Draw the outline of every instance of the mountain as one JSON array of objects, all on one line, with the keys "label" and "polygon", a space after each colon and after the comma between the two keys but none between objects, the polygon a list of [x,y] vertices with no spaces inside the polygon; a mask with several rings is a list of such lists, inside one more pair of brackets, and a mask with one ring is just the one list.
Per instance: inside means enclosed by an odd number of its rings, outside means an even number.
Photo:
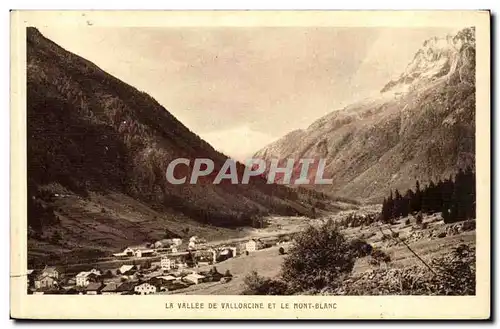
[{"label": "mountain", "polygon": [[[226,181],[219,185],[210,184],[213,177],[201,178],[199,184],[168,184],[165,176],[167,165],[175,158],[191,158],[190,168],[178,166],[175,174],[190,174],[194,158],[209,158],[215,162],[215,172],[219,171],[227,158],[187,128],[150,96],[108,74],[92,63],[62,48],[46,38],[36,28],[27,28],[27,153],[29,252],[30,259],[49,255],[54,259],[63,254],[74,256],[77,249],[100,255],[103,250],[116,250],[129,244],[146,242],[165,237],[186,236],[196,234],[217,238],[225,234],[238,234],[234,228],[253,225],[256,218],[269,214],[294,215],[309,215],[311,211],[309,201],[326,196],[310,192],[307,196],[283,186],[266,183],[263,177],[252,178],[249,185],[233,185]],[[239,177],[245,166],[238,164]]]},{"label": "mountain", "polygon": [[376,201],[387,195],[390,188],[402,190],[415,186],[416,179],[422,182],[444,178],[469,165],[474,168],[475,158],[475,28],[466,28],[454,35],[425,41],[405,70],[398,78],[381,87],[379,96],[364,100],[335,111],[319,119],[306,129],[292,132],[257,152],[254,156],[267,159],[306,158],[322,158],[326,160],[325,176],[333,179],[333,185],[315,187],[348,197]]}]

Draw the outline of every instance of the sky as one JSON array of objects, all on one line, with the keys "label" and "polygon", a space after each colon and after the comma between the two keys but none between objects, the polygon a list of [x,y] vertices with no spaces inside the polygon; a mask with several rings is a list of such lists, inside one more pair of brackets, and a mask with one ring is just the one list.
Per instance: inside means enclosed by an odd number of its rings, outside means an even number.
[{"label": "sky", "polygon": [[401,74],[426,39],[456,32],[454,28],[376,28],[300,27],[165,27],[159,28],[89,27],[38,27],[44,35],[64,48],[93,62],[107,72],[153,97],[185,125],[226,155],[242,160],[275,140],[296,129],[304,129],[319,118],[354,102],[378,93],[387,82]]}]

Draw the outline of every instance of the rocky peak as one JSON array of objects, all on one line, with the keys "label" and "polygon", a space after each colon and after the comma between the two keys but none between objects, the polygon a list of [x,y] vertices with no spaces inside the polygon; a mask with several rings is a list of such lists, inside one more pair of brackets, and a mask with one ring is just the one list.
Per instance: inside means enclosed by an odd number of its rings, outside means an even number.
[{"label": "rocky peak", "polygon": [[475,48],[474,28],[467,28],[460,31],[455,35],[448,35],[444,37],[434,37],[425,41],[405,70],[396,80],[393,80],[386,84],[381,91],[383,93],[404,93],[427,86],[431,83],[450,77],[457,70],[457,66],[463,54]]}]

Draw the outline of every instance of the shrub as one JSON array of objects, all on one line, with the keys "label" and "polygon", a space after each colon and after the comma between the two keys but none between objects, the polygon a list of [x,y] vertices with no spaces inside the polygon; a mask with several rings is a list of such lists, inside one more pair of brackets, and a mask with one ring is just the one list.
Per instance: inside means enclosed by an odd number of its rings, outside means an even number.
[{"label": "shrub", "polygon": [[399,236],[399,232],[392,232],[391,235],[392,238],[398,238]]},{"label": "shrub", "polygon": [[380,249],[376,248],[374,248],[371,253],[371,258],[378,262],[385,262],[387,263],[391,261],[391,259],[389,255],[388,255]]},{"label": "shrub", "polygon": [[365,241],[361,239],[354,239],[350,242],[351,248],[351,252],[352,252],[354,256],[359,258],[364,257],[370,255],[373,249],[373,248],[370,244]]},{"label": "shrub", "polygon": [[230,277],[234,276],[230,273],[229,269],[227,270],[226,271],[224,275],[224,277]]},{"label": "shrub", "polygon": [[284,255],[285,253],[285,251],[283,247],[280,247],[279,249],[279,253],[280,255]]},{"label": "shrub", "polygon": [[410,219],[408,217],[405,222],[405,225],[410,225],[411,223]]},{"label": "shrub", "polygon": [[462,230],[464,231],[468,231],[475,230],[476,228],[476,221],[474,220],[468,220],[463,222]]},{"label": "shrub", "polygon": [[421,228],[423,229],[427,229],[429,225],[429,223],[428,222],[424,222],[424,224],[423,222]]},{"label": "shrub", "polygon": [[438,238],[442,238],[446,237],[446,232],[440,232],[437,236]]},{"label": "shrub", "polygon": [[330,221],[319,228],[310,227],[295,237],[296,242],[290,250],[282,266],[282,279],[292,287],[292,290],[301,291],[314,289],[319,290],[327,286],[333,286],[337,285],[342,275],[346,275],[352,271],[355,261],[355,257],[351,251],[351,246],[344,236],[337,229],[333,222]]},{"label": "shrub", "polygon": [[258,275],[257,271],[253,271],[245,277],[244,282],[246,287],[242,294],[245,295],[286,295],[288,289],[287,284],[279,280],[275,280]]}]

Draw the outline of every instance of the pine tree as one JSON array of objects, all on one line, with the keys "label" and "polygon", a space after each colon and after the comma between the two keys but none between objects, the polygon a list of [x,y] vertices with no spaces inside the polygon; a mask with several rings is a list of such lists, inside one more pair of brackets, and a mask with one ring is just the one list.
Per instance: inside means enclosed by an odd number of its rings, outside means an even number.
[{"label": "pine tree", "polygon": [[395,191],[394,203],[392,215],[392,218],[397,218],[401,216],[402,210],[401,212],[402,204],[402,197],[397,188]]},{"label": "pine tree", "polygon": [[393,218],[394,208],[394,201],[392,193],[392,189],[390,192],[390,195],[387,201],[387,212],[388,216],[387,218],[387,222],[391,219]]},{"label": "pine tree", "polygon": [[422,193],[420,189],[420,184],[418,180],[417,179],[416,184],[415,193],[413,194],[413,198],[412,198],[410,207],[412,213],[421,211],[422,197]]}]

